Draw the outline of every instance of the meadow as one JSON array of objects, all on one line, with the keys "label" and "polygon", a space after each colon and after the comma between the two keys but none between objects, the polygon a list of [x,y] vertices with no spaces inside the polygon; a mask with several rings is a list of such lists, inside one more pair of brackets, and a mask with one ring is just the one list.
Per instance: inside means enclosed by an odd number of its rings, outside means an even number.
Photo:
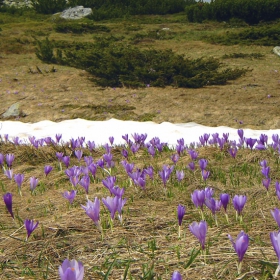
[{"label": "meadow", "polygon": [[[257,140],[242,134],[242,128],[263,129],[279,128],[278,110],[279,98],[279,57],[272,53],[275,35],[253,39],[248,37],[249,29],[264,30],[263,23],[252,26],[240,21],[189,23],[184,13],[161,16],[132,16],[127,18],[98,21],[93,24],[87,19],[71,23],[50,15],[38,15],[32,10],[0,13],[0,80],[1,115],[12,103],[19,102],[22,114],[12,120],[35,122],[46,119],[54,121],[77,118],[92,120],[104,120],[112,118],[127,120],[182,123],[193,121],[208,126],[224,125],[236,128],[240,139],[236,143],[225,135],[202,135],[195,144],[187,145],[180,138],[176,147],[168,147],[161,138],[151,139],[144,134],[123,135],[126,145],[115,146],[113,136],[101,147],[95,147],[93,139],[71,139],[67,142],[60,142],[60,137],[40,139],[31,138],[25,144],[0,132],[0,180],[2,201],[0,219],[0,263],[1,279],[58,279],[60,266],[65,259],[80,261],[84,267],[84,279],[170,279],[176,270],[186,279],[272,279],[279,265],[279,197],[279,137],[275,134],[272,140],[263,135]],[[96,84],[96,77],[87,69],[78,64],[70,65],[66,55],[78,56],[77,49],[90,47],[99,42],[118,47],[126,44],[142,51],[151,50],[163,51],[167,49],[192,61],[212,58],[218,60],[218,74],[225,69],[246,69],[240,77],[229,78],[221,84],[206,84],[199,87],[155,84],[105,85]],[[43,61],[44,48],[47,37],[51,44],[53,61]],[[26,230],[26,220],[39,222],[34,231]],[[266,25],[273,30],[280,24],[277,20]],[[198,230],[192,222],[202,222]],[[59,55],[58,49],[64,50],[63,57]],[[234,247],[229,235],[237,242]],[[180,279],[177,273],[173,279]]]}]

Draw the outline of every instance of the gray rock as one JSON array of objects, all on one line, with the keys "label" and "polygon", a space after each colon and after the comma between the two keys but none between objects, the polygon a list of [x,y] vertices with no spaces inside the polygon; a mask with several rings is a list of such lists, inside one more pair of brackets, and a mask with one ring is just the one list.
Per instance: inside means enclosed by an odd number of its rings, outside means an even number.
[{"label": "gray rock", "polygon": [[277,46],[273,48],[273,52],[277,55],[280,56],[280,46]]},{"label": "gray rock", "polygon": [[80,19],[89,15],[92,13],[92,9],[90,8],[85,8],[82,6],[75,6],[77,7],[69,8],[65,10],[61,13],[60,17],[66,19]]},{"label": "gray rock", "polygon": [[15,117],[22,116],[22,111],[20,109],[20,103],[18,102],[10,106],[6,112],[2,114],[3,119],[4,118]]}]

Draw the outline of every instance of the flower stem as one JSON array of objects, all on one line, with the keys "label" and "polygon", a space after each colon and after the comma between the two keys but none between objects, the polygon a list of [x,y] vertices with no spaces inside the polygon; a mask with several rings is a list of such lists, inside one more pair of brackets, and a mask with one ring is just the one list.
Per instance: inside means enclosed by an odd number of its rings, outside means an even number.
[{"label": "flower stem", "polygon": [[238,275],[242,274],[241,273],[242,265],[242,260],[240,263],[239,261],[237,267],[238,271]]},{"label": "flower stem", "polygon": [[274,277],[275,278],[277,278],[280,270],[280,266],[279,264],[275,272]]}]

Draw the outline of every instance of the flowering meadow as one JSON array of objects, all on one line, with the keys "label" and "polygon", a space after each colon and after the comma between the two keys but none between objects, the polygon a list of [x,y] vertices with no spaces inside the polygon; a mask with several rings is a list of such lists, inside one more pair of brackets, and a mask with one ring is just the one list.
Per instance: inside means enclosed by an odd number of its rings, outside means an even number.
[{"label": "flowering meadow", "polygon": [[123,135],[124,145],[114,145],[113,135],[102,147],[96,147],[94,141],[80,137],[63,143],[59,134],[54,138],[37,139],[31,136],[26,142],[2,134],[0,144],[0,163],[2,171],[0,177],[2,202],[0,215],[1,237],[1,279],[271,279],[279,273],[278,260],[280,256],[280,209],[279,136],[274,134],[270,142],[264,133],[258,139],[246,138],[242,129],[235,131],[239,136],[239,141],[232,141],[227,134],[204,134],[194,143],[186,145],[184,139],[178,139],[176,147],[171,148],[157,137],[151,139],[145,134],[136,133]]}]

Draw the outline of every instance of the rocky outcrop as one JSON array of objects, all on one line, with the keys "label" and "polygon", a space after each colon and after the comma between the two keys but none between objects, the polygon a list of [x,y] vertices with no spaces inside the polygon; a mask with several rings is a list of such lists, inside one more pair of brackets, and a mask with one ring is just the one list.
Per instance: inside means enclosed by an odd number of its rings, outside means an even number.
[{"label": "rocky outcrop", "polygon": [[80,19],[89,15],[92,13],[92,9],[90,8],[85,8],[82,6],[77,6],[73,8],[69,8],[65,10],[61,13],[60,17],[66,19],[71,19],[75,20],[76,19]]},{"label": "rocky outcrop", "polygon": [[19,7],[17,8],[26,7],[32,7],[32,4],[30,0],[4,0],[3,2],[5,5]]},{"label": "rocky outcrop", "polygon": [[[92,9],[90,8],[85,8],[82,6],[75,6],[77,7],[69,8],[67,9],[60,13],[59,13],[61,18],[73,20],[78,19],[80,19],[89,15],[92,13]],[[30,0],[4,0],[3,3],[8,6],[14,6],[18,8],[27,7],[32,7],[32,4]]]}]

